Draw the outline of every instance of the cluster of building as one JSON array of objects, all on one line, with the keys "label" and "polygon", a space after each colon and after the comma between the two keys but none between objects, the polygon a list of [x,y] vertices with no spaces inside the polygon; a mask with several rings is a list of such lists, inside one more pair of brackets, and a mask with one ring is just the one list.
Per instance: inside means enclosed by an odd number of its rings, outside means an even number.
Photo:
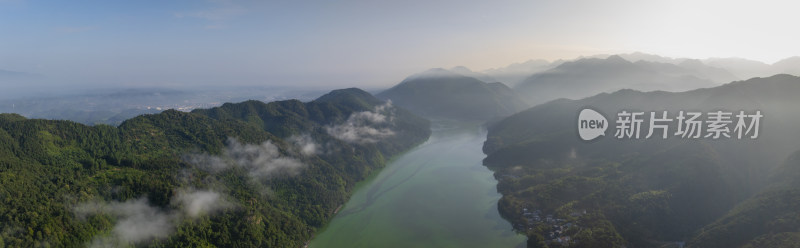
[{"label": "cluster of building", "polygon": [[[543,214],[541,210],[537,209],[531,210],[527,208],[523,208],[522,215],[527,221],[527,229],[529,230],[538,225],[545,224],[551,228],[543,234],[549,243],[557,243],[565,245],[571,242],[576,242],[570,236],[566,234],[566,231],[573,227],[577,227],[578,226],[566,220],[567,219],[556,218],[551,214],[544,215],[542,219]],[[579,217],[584,214],[586,214],[586,210],[570,213],[570,217]]]},{"label": "cluster of building", "polygon": [[550,230],[545,237],[549,242],[554,243],[567,244],[573,239],[568,235],[566,235],[566,230],[567,230],[574,225],[571,223],[562,224],[564,225],[558,224],[552,225]]}]

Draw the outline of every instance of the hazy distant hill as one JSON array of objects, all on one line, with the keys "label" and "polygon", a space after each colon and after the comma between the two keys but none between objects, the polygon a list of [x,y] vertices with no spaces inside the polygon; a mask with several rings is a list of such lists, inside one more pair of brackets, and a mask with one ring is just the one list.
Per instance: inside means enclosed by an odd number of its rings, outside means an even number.
[{"label": "hazy distant hill", "polygon": [[511,87],[513,87],[523,81],[531,75],[553,68],[564,62],[561,60],[551,62],[539,59],[540,60],[530,60],[520,63],[514,63],[505,67],[495,68],[482,71],[482,74],[489,76],[496,80],[486,81],[487,82],[495,82],[493,81],[501,82]]},{"label": "hazy distant hill", "polygon": [[[663,72],[677,76],[682,76],[686,75],[708,80],[719,84],[728,83],[735,80],[746,79],[738,77],[725,69],[709,65],[698,59],[682,58],[676,58],[666,57],[658,55],[638,52],[633,53],[619,54],[616,55],[631,62],[639,64],[644,63],[657,69],[664,69]],[[595,58],[604,59],[615,55],[593,55],[585,58]]]},{"label": "hazy distant hill", "polygon": [[770,65],[759,61],[751,60],[740,58],[712,58],[704,60],[707,65],[725,69],[729,71],[738,77],[744,79],[748,79],[754,77],[762,77],[774,74],[774,71]]},{"label": "hazy distant hill", "polygon": [[526,107],[525,103],[520,100],[518,96],[502,83],[487,83],[477,79],[441,69],[433,69],[423,73],[411,76],[392,88],[378,94],[377,97],[391,100],[395,105],[403,107],[422,116],[433,118],[446,118],[468,120],[487,120],[510,115]]},{"label": "hazy distant hill", "polygon": [[542,103],[559,98],[577,99],[593,95],[602,92],[609,92],[621,89],[631,89],[647,91],[657,90],[680,91],[715,86],[713,82],[688,73],[685,69],[669,64],[650,62],[643,62],[633,63],[615,55],[605,59],[589,58],[564,63],[555,68],[531,76],[513,88],[527,103],[533,105]]},{"label": "hazy distant hill", "polygon": [[631,62],[644,61],[663,63],[675,64],[679,64],[688,59],[684,58],[674,58],[666,57],[658,55],[639,52],[632,52],[634,53],[619,54],[617,55]]},{"label": "hazy distant hill", "polygon": [[656,62],[641,60],[635,61],[634,64],[640,66],[645,69],[675,77],[695,77],[701,79],[710,81],[719,84],[727,83],[738,80],[738,78],[724,69],[708,66],[697,60],[689,59],[685,59],[681,62],[676,64]]},{"label": "hazy distant hill", "polygon": [[[639,52],[612,55],[604,54],[582,57],[570,61],[576,61],[586,59],[606,59],[612,56],[617,56],[634,63],[641,62],[655,65],[659,67],[671,66],[673,68],[665,68],[667,73],[672,72],[673,76],[679,76],[688,75],[711,81],[720,84],[742,79],[724,69],[708,65],[701,60],[685,58],[673,58]],[[513,87],[523,82],[532,75],[552,69],[568,61],[560,60],[549,62],[545,60],[531,60],[521,63],[515,63],[505,67],[488,69],[474,75],[464,75],[475,77],[487,82],[494,81],[498,81]],[[486,76],[492,80],[485,80],[480,76]]]},{"label": "hazy distant hill", "polygon": [[793,57],[787,58],[777,62],[772,65],[773,69],[779,73],[785,73],[800,76],[800,56],[795,56]]},{"label": "hazy distant hill", "polygon": [[[623,90],[611,93],[604,93],[580,100],[558,100],[536,106],[506,118],[490,127],[484,151],[488,156],[483,162],[495,172],[499,181],[498,188],[503,195],[499,207],[504,216],[512,221],[517,229],[526,231],[535,247],[548,239],[545,234],[550,230],[530,220],[522,209],[536,209],[564,220],[582,226],[567,232],[572,238],[605,242],[603,246],[626,245],[630,247],[662,246],[674,241],[689,241],[702,228],[727,215],[737,219],[731,224],[722,219],[724,228],[704,227],[722,235],[701,234],[691,243],[701,247],[736,247],[763,233],[775,234],[800,226],[791,223],[787,229],[757,223],[775,223],[789,218],[769,215],[779,207],[788,214],[800,205],[800,198],[786,195],[795,193],[777,193],[781,197],[766,197],[771,201],[784,201],[774,209],[760,208],[740,219],[733,207],[769,186],[771,172],[795,151],[800,150],[800,137],[795,124],[800,122],[800,102],[800,77],[786,75],[776,76],[739,81],[716,87],[676,93]],[[668,110],[672,118],[681,110],[709,112],[718,110],[751,111],[759,110],[764,114],[759,139],[682,139],[678,137],[644,139],[650,124],[642,123],[643,136],[641,140],[613,138],[615,117],[621,110],[650,112]],[[590,143],[578,140],[576,118],[579,110],[588,106],[604,113],[609,121],[607,136]],[[775,242],[779,239],[791,239],[794,234],[777,237],[765,237],[764,242]],[[737,225],[760,230],[743,234]],[[753,214],[772,220],[754,222]],[[593,228],[594,237],[581,232]],[[587,214],[570,215],[586,209]],[[735,236],[740,240],[724,239],[728,236]],[[672,121],[669,130],[677,131]],[[755,206],[769,206],[757,202]]]},{"label": "hazy distant hill", "polygon": [[694,59],[688,59],[678,64],[678,65],[688,70],[692,74],[702,78],[710,80],[716,83],[726,83],[742,79],[736,76],[730,72],[724,69],[711,66],[704,64],[702,61]]},{"label": "hazy distant hill", "polygon": [[457,66],[450,69],[448,69],[448,71],[463,75],[463,76],[472,77],[482,81],[485,82],[491,83],[492,82],[502,82],[493,77],[492,76],[485,73],[473,71],[466,67],[462,66]]},{"label": "hazy distant hill", "polygon": [[768,64],[758,61],[739,58],[713,58],[704,60],[705,64],[716,67],[725,69],[742,79],[746,79],[754,77],[763,77],[776,74],[789,74],[797,76],[800,76],[800,57],[795,56],[781,60],[772,64]]}]

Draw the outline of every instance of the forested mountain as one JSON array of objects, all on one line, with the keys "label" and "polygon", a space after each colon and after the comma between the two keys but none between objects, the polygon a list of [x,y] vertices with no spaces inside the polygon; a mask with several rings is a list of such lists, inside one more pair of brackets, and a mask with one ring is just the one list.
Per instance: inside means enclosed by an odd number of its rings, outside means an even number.
[{"label": "forested mountain", "polygon": [[129,245],[163,247],[301,247],[334,213],[347,199],[356,182],[383,166],[388,158],[426,140],[430,133],[429,122],[402,109],[390,105],[357,88],[334,91],[311,102],[304,103],[296,100],[267,103],[248,101],[190,113],[168,110],[158,114],[144,115],[125,121],[118,127],[105,125],[89,126],[68,121],[30,119],[14,114],[0,114],[0,240],[0,247],[64,246],[69,247],[86,246],[101,247]]},{"label": "forested mountain", "polygon": [[[529,244],[534,247],[569,245],[576,247],[657,247],[685,242],[697,247],[734,247],[751,241],[755,248],[767,243],[797,239],[790,232],[798,231],[789,216],[796,213],[797,197],[790,191],[770,191],[759,194],[769,187],[775,170],[793,171],[789,165],[796,166],[796,155],[784,162],[794,151],[800,150],[800,135],[793,124],[800,121],[800,101],[796,97],[800,92],[800,78],[788,75],[739,81],[716,87],[676,93],[626,90],[602,94],[579,100],[557,100],[528,109],[496,123],[490,127],[484,151],[488,156],[483,163],[494,171],[499,182],[498,190],[504,195],[499,204],[500,211],[516,228],[529,236]],[[731,138],[714,139],[709,137],[691,138],[676,136],[678,111],[695,111],[703,113],[703,121],[708,121],[707,114],[717,111],[730,111],[735,115],[742,111],[752,114],[759,110],[762,115],[758,138],[737,138],[733,130],[738,118],[731,116]],[[586,106],[604,114],[609,123],[606,135],[593,142],[580,141],[577,132],[577,115]],[[615,122],[622,111],[645,113],[640,138],[616,138]],[[669,119],[667,138],[662,138],[660,129],[647,139],[651,110],[660,118],[662,111],[667,111]],[[762,220],[753,222],[753,214],[766,215]],[[721,240],[731,235],[738,239]]]},{"label": "forested mountain", "polygon": [[447,118],[463,120],[486,120],[508,116],[526,107],[525,103],[509,88],[501,83],[487,83],[472,77],[469,77],[442,69],[433,69],[419,74],[410,76],[397,85],[376,95],[377,97],[390,100],[397,105],[424,116],[434,118]]}]

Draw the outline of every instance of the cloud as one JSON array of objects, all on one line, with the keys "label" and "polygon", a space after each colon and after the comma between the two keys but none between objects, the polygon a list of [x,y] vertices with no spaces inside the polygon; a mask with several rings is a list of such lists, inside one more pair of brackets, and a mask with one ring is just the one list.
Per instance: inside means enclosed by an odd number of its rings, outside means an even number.
[{"label": "cloud", "polygon": [[308,134],[304,134],[298,135],[291,136],[288,140],[296,146],[298,147],[301,153],[306,156],[314,155],[322,153],[320,145],[315,142],[312,137]]},{"label": "cloud", "polygon": [[96,201],[80,204],[74,207],[73,211],[79,219],[84,219],[91,215],[106,214],[113,216],[117,220],[109,236],[96,236],[88,246],[93,247],[116,247],[134,244],[148,243],[156,239],[162,239],[170,236],[175,230],[176,224],[187,217],[194,218],[201,215],[214,213],[232,207],[234,204],[227,202],[218,192],[192,189],[179,189],[173,202],[179,209],[166,210],[150,205],[145,197],[123,202],[106,202]]},{"label": "cloud", "polygon": [[382,105],[376,106],[374,110],[352,113],[344,123],[325,127],[327,133],[336,138],[351,143],[373,143],[396,134],[388,127],[393,125],[394,117],[394,113],[391,101],[389,101]]},{"label": "cloud", "polygon": [[249,144],[243,144],[232,138],[228,140],[228,146],[226,152],[227,157],[231,159],[236,163],[232,164],[248,170],[251,176],[259,178],[268,178],[277,174],[284,173],[294,175],[298,173],[303,164],[294,158],[282,156],[277,147],[270,141],[266,141],[259,145]]},{"label": "cloud", "polygon": [[218,156],[203,154],[192,154],[185,157],[187,161],[201,169],[212,172],[220,172],[232,168],[240,168],[246,170],[251,178],[256,179],[268,179],[280,175],[288,175],[292,176],[298,174],[305,165],[297,159],[281,155],[279,149],[270,141],[265,141],[259,145],[251,144],[243,144],[234,138],[229,138],[228,143],[222,155]]},{"label": "cloud", "polygon": [[174,213],[166,212],[156,207],[150,206],[145,198],[135,199],[124,202],[113,202],[109,203],[101,202],[97,202],[85,203],[75,207],[74,212],[81,218],[91,215],[102,214],[108,214],[118,219],[117,223],[113,226],[111,235],[103,237],[96,237],[89,246],[94,247],[115,247],[127,244],[134,243],[134,244],[168,237],[174,230],[174,224],[177,217]]},{"label": "cloud", "polygon": [[231,167],[228,163],[229,161],[220,156],[214,156],[206,154],[189,154],[184,157],[185,161],[196,166],[200,169],[214,173],[220,172]]},{"label": "cloud", "polygon": [[175,202],[180,205],[185,215],[194,218],[200,216],[200,215],[211,214],[233,207],[233,204],[225,200],[220,193],[212,191],[207,191],[191,189],[182,189],[184,190],[179,190],[174,201]]}]

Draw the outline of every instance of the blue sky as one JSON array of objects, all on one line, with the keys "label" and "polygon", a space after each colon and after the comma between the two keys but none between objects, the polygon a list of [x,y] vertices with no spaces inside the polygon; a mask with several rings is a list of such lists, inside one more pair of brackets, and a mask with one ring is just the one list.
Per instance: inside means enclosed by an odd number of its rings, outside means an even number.
[{"label": "blue sky", "polygon": [[39,74],[61,85],[137,86],[252,85],[295,85],[341,87],[350,86],[373,87],[388,86],[398,82],[408,75],[429,68],[462,65],[479,70],[540,58],[550,60],[596,54],[640,51],[675,57],[744,57],[771,63],[786,57],[800,55],[795,16],[796,4],[786,1],[733,2],[729,1],[636,1],[632,0],[498,1],[241,1],[234,0],[79,1],[0,0],[0,69]]}]

